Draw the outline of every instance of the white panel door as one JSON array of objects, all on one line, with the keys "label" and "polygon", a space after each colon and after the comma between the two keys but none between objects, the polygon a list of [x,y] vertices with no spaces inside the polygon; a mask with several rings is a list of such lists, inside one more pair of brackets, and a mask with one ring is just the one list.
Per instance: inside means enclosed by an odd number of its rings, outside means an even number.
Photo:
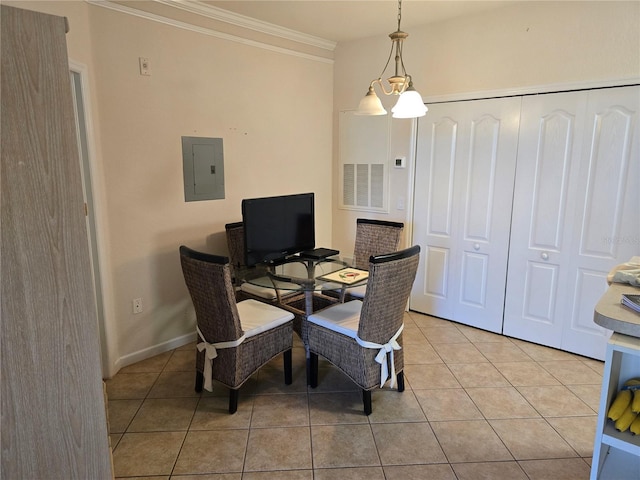
[{"label": "white panel door", "polygon": [[604,360],[606,349],[606,343],[610,333],[593,323],[593,313],[596,303],[607,288],[606,276],[612,267],[629,259],[640,252],[640,86],[622,88],[594,90],[589,92],[585,131],[580,166],[577,204],[578,208],[574,231],[578,237],[568,259],[572,277],[570,301],[566,306],[561,345],[561,349]]},{"label": "white panel door", "polygon": [[565,259],[571,247],[573,230],[565,225],[573,223],[577,206],[575,199],[579,165],[572,160],[580,157],[582,127],[576,129],[576,123],[584,121],[586,103],[583,98],[584,93],[576,92],[523,98],[513,211],[504,328],[504,334],[558,348],[560,347],[563,317],[563,300],[568,293],[569,274]]},{"label": "white panel door", "polygon": [[410,300],[410,309],[449,319],[453,319],[454,303],[450,276],[456,268],[453,249],[457,241],[454,235],[459,231],[454,225],[458,217],[454,211],[454,172],[459,155],[457,155],[459,122],[464,112],[462,103],[448,104],[446,108],[442,105],[430,105],[429,110],[423,119],[419,119],[414,205],[413,236],[413,244],[420,244],[422,252]]},{"label": "white panel door", "polygon": [[504,322],[504,334],[596,358],[604,358],[608,333],[593,322],[593,310],[597,301],[607,287],[606,275],[611,268],[637,254],[640,234],[640,160],[638,149],[638,112],[640,108],[640,90],[638,86],[546,95],[523,98],[514,202]]},{"label": "white panel door", "polygon": [[423,252],[410,302],[411,309],[495,332],[502,331],[502,323],[511,209],[517,144],[520,98],[504,98],[430,105],[427,115],[419,121],[414,216],[414,243],[420,244]]}]

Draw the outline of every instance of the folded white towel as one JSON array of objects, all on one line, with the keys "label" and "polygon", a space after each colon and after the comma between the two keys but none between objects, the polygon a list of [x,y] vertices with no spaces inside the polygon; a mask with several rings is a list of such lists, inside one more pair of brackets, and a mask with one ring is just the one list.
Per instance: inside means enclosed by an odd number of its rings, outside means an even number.
[{"label": "folded white towel", "polygon": [[633,269],[631,270],[620,270],[615,273],[612,279],[613,283],[627,283],[633,286],[640,287],[640,269]]},{"label": "folded white towel", "polygon": [[[622,264],[617,265],[611,269],[607,276],[607,282],[610,286],[613,282],[620,283],[630,283],[628,277],[623,275],[618,276],[619,280],[614,280],[614,278],[618,272],[636,272],[640,271],[640,256],[633,256],[630,260]],[[637,282],[639,281],[636,276],[635,280],[632,276],[631,280]],[[632,283],[630,284],[638,286],[638,283]]]}]

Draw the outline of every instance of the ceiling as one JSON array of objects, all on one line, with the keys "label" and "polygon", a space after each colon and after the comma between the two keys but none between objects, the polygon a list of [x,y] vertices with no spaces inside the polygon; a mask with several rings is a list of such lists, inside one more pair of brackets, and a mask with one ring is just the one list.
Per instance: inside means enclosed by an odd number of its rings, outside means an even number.
[{"label": "ceiling", "polygon": [[[339,42],[379,35],[387,35],[397,29],[398,4],[396,0],[367,0],[345,1],[323,0],[295,0],[291,1],[251,0],[222,1],[200,0],[199,3],[215,7],[334,42]],[[520,0],[493,1],[471,0],[439,0],[433,1],[403,0],[401,29],[408,32],[414,27],[441,21],[459,16],[477,13],[501,7]]]}]

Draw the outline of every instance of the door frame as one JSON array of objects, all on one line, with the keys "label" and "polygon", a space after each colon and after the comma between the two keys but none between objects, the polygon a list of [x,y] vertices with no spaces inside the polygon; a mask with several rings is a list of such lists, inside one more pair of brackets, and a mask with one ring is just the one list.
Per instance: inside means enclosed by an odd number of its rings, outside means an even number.
[{"label": "door frame", "polygon": [[110,288],[109,264],[106,260],[108,256],[105,245],[107,236],[106,219],[104,213],[104,190],[98,178],[103,178],[96,156],[95,140],[93,132],[93,116],[90,100],[89,75],[87,65],[69,59],[70,80],[74,104],[74,109],[84,196],[86,204],[86,216],[94,291],[99,335],[100,356],[103,378],[111,378],[115,373],[116,335],[113,327],[114,323],[108,320],[113,317],[110,306],[113,288]]}]

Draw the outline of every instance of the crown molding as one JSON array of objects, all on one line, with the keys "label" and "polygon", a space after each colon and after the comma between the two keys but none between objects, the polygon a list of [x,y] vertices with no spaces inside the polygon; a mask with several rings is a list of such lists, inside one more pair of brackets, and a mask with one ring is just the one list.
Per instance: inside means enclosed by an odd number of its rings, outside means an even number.
[{"label": "crown molding", "polygon": [[629,86],[640,85],[640,77],[636,76],[623,78],[561,83],[537,85],[515,88],[510,88],[461,93],[427,96],[423,95],[423,99],[426,104],[459,101],[476,100],[518,96],[537,95],[541,94],[558,93],[593,89],[610,88]]},{"label": "crown molding", "polygon": [[[153,21],[178,28],[238,43],[283,54],[302,58],[323,63],[333,64],[334,60],[330,58],[305,53],[291,49],[280,47],[230,34],[203,27],[155,14],[133,8],[106,0],[84,0],[88,4],[112,10]],[[176,2],[168,2],[168,4],[172,4]],[[164,3],[164,0],[157,3]]]},{"label": "crown molding", "polygon": [[330,51],[334,51],[337,44],[335,42],[311,35],[259,20],[216,7],[205,4],[198,0],[152,0],[158,3],[200,15],[211,19],[285,39]]}]

